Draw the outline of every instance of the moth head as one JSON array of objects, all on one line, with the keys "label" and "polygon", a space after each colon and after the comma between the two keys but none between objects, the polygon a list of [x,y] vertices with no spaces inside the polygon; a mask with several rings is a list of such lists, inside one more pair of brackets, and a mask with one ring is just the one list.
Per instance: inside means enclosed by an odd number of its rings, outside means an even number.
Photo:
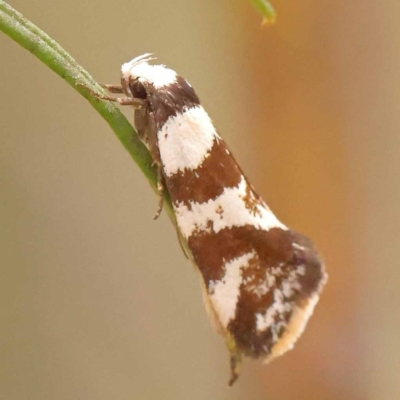
[{"label": "moth head", "polygon": [[125,90],[129,88],[128,94],[136,98],[145,99],[148,91],[159,89],[172,84],[176,82],[177,76],[176,72],[162,65],[150,65],[149,61],[156,59],[151,54],[147,53],[137,57],[128,62],[123,64],[121,68],[122,75],[121,82]]},{"label": "moth head", "polygon": [[146,100],[147,98],[147,93],[146,89],[144,85],[138,78],[134,78],[130,77],[127,83],[129,90],[129,95],[136,99]]},{"label": "moth head", "polygon": [[150,54],[144,54],[122,65],[121,70],[122,72],[121,83],[124,93],[129,97],[139,100],[139,103],[149,112],[153,112],[158,126],[161,126],[168,118],[186,110],[200,105],[200,101],[190,84],[184,79],[176,74],[176,72],[162,65],[150,65],[148,62],[154,59]]}]

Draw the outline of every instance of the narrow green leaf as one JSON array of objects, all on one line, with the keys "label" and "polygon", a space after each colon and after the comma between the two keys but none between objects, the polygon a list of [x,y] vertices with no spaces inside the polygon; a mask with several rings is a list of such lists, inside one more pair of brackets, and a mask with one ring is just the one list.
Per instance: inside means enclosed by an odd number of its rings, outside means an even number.
[{"label": "narrow green leaf", "polygon": [[249,1],[263,17],[263,25],[267,25],[275,23],[276,19],[276,13],[269,1],[265,0],[249,0]]}]

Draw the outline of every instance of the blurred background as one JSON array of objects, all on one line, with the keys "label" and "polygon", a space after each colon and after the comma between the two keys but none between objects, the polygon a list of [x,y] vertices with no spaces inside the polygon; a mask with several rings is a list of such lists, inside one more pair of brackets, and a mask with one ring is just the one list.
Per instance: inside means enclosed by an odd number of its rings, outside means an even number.
[{"label": "blurred background", "polygon": [[[260,17],[246,1],[180,0],[72,0],[65,2],[13,0],[11,4],[65,47],[99,82],[118,83],[121,63],[145,52],[154,52],[161,61],[191,81],[219,131],[262,196],[284,223],[312,238],[325,259],[330,279],[309,325],[294,350],[266,367],[254,361],[245,362],[242,376],[233,388],[226,387],[229,374],[228,356],[222,339],[211,330],[203,305],[198,276],[182,254],[173,227],[164,213],[158,222],[151,221],[158,203],[149,185],[107,125],[88,104],[60,78],[6,36],[0,33],[0,268],[0,399],[12,400],[243,399],[293,400],[330,399],[392,400],[400,398],[399,238],[400,216],[400,61],[399,2],[364,0],[271,0],[278,11],[278,24],[262,30]],[[132,110],[123,110],[131,118]]]}]

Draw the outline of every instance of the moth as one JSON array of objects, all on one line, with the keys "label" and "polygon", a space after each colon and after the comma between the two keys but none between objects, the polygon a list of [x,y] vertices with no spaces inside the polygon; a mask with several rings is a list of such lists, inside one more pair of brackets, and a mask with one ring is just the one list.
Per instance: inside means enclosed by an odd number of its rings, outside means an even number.
[{"label": "moth", "polygon": [[148,148],[158,172],[158,189],[160,197],[158,215],[162,207],[162,193],[168,191],[173,205],[177,229],[190,258],[200,272],[206,308],[214,327],[224,338],[230,354],[231,371],[230,386],[239,377],[242,355],[268,362],[290,350],[303,331],[318,301],[321,290],[327,279],[323,264],[310,239],[290,229],[278,220],[255,190],[243,173],[226,144],[216,131],[192,86],[174,71],[162,65],[151,65],[152,55],[144,54],[122,65],[121,85],[104,85],[111,93],[122,93],[123,97],[96,95],[101,98],[134,107],[134,125],[140,138]]}]

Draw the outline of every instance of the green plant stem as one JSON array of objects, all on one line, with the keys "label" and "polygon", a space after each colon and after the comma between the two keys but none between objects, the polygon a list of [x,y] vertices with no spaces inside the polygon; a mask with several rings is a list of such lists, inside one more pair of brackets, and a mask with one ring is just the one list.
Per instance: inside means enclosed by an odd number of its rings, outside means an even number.
[{"label": "green plant stem", "polygon": [[269,25],[275,23],[276,19],[276,13],[269,1],[265,0],[248,0],[256,9],[263,17],[263,25]]},{"label": "green plant stem", "polygon": [[[91,76],[88,72],[77,63],[75,59],[56,42],[44,32],[5,2],[0,0],[0,30],[35,56],[62,78],[88,101],[110,126],[120,141],[149,181],[155,191],[157,186],[157,175],[155,170],[152,166],[152,159],[150,154],[139,138],[132,126],[114,103],[99,99],[90,92],[103,93],[103,89]],[[164,194],[164,208],[174,223],[172,207],[168,194]]]}]

